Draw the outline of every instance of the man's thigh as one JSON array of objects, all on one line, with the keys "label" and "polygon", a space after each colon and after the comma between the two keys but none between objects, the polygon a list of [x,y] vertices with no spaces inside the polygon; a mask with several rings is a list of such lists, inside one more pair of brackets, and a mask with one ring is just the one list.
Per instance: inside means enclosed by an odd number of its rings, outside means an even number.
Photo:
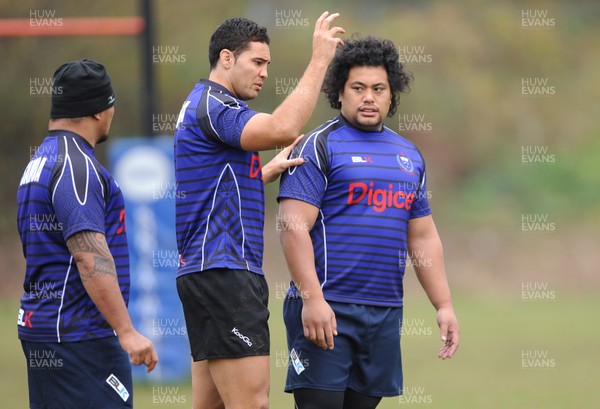
[{"label": "man's thigh", "polygon": [[226,407],[233,409],[241,408],[248,409],[258,409],[268,407],[268,398],[270,383],[269,356],[250,356],[240,358],[208,359],[208,366],[211,376]]},{"label": "man's thigh", "polygon": [[210,373],[207,360],[192,362],[192,383],[193,405],[193,409],[224,409],[225,407],[223,402]]}]

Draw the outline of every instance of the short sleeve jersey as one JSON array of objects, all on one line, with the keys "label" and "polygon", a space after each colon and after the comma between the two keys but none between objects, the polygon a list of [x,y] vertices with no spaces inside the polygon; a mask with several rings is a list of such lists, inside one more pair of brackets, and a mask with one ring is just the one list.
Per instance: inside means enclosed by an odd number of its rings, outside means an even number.
[{"label": "short sleeve jersey", "polygon": [[243,151],[240,140],[243,128],[256,113],[222,86],[209,80],[201,80],[186,98],[179,115],[174,140],[176,190],[176,226],[178,250],[180,255],[179,276],[215,268],[242,269],[262,275],[264,209],[264,191],[259,153]]},{"label": "short sleeve jersey", "polygon": [[22,176],[17,194],[18,208],[18,227],[26,262],[26,273],[18,320],[19,339],[37,342],[74,342],[113,336],[114,332],[95,305],[83,286],[76,263],[66,244],[66,240],[75,234],[84,231],[94,231],[105,235],[109,249],[114,258],[120,290],[127,305],[129,294],[129,259],[125,223],[124,201],[120,188],[105,168],[96,159],[91,145],[79,135],[68,131],[51,131],[37,149]]},{"label": "short sleeve jersey", "polygon": [[[413,143],[385,127],[379,132],[366,132],[354,128],[340,115],[305,136],[292,153],[292,157],[304,157],[304,165],[288,169],[282,176],[278,200],[293,199],[306,202],[319,208],[318,217],[310,233],[314,249],[316,270],[326,300],[380,306],[399,307],[403,305],[403,279],[407,257],[407,230],[410,219],[426,216],[431,213],[427,198],[426,187],[425,166],[422,156]],[[291,286],[292,293],[298,290]]]}]

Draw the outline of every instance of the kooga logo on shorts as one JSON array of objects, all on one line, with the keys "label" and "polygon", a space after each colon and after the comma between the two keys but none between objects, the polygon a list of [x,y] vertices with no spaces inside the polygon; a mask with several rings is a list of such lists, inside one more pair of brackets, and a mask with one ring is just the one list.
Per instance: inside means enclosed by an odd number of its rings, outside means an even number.
[{"label": "kooga logo on shorts", "polygon": [[253,345],[249,338],[240,333],[238,329],[234,327],[231,332],[233,333],[242,340],[250,347]]}]

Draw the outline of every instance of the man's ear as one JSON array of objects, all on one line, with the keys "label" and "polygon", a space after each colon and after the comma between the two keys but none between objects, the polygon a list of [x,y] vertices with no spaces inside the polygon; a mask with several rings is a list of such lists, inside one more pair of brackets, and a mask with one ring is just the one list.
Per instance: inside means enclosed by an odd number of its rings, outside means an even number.
[{"label": "man's ear", "polygon": [[96,113],[90,116],[94,117],[94,119],[99,120],[101,120],[104,115],[108,115],[108,110],[109,112],[110,108],[108,108],[103,111]]},{"label": "man's ear", "polygon": [[225,69],[229,69],[233,65],[235,58],[232,51],[225,49],[221,50],[221,51],[219,55],[219,59],[221,63]]}]

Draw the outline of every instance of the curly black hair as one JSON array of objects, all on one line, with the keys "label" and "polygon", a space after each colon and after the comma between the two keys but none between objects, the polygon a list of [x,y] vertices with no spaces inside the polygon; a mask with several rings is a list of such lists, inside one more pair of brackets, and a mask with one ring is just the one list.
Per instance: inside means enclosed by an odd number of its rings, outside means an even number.
[{"label": "curly black hair", "polygon": [[236,57],[249,47],[250,42],[262,42],[270,45],[270,39],[267,33],[267,29],[250,20],[243,18],[231,18],[225,20],[216,30],[212,35],[209,44],[209,61],[211,70],[215,68],[221,51],[227,49],[233,52]]},{"label": "curly black hair", "polygon": [[339,93],[343,90],[348,78],[350,69],[356,66],[369,66],[374,67],[383,66],[386,70],[391,91],[391,102],[388,117],[390,117],[395,113],[399,100],[399,93],[409,91],[409,83],[413,78],[411,73],[404,70],[404,66],[400,63],[398,50],[392,41],[371,36],[363,37],[353,35],[351,39],[344,40],[344,45],[337,49],[335,57],[331,63],[326,74],[322,88],[332,108],[339,110],[341,106],[339,99]]}]

